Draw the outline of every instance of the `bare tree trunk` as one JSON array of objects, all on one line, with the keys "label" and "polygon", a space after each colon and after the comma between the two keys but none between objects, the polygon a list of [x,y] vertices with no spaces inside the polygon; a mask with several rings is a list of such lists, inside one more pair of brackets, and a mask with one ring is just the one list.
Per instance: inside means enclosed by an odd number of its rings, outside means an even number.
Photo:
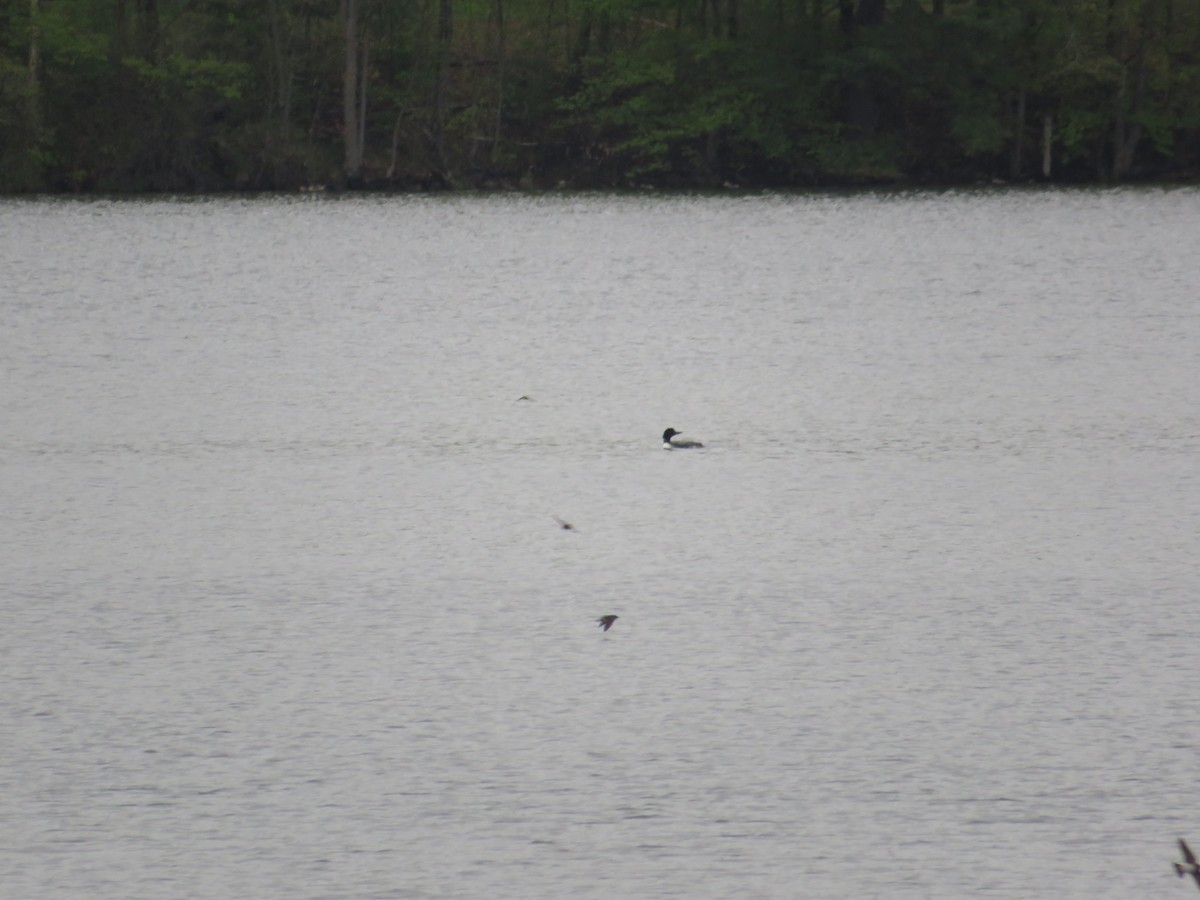
[{"label": "bare tree trunk", "polygon": [[30,22],[29,69],[31,81],[37,85],[39,78],[38,74],[40,50],[40,30],[39,26],[40,0],[30,0]]},{"label": "bare tree trunk", "polygon": [[[852,140],[868,139],[875,136],[881,111],[880,101],[875,88],[870,79],[862,74],[854,74],[845,80],[843,90],[847,136]],[[852,0],[839,0],[839,19],[844,45],[850,51],[858,42],[861,29],[875,27],[881,24],[884,19],[886,0],[860,0],[856,11]]]},{"label": "bare tree trunk", "polygon": [[343,116],[344,170],[348,183],[355,184],[361,179],[363,159],[359,121],[359,105],[357,95],[359,79],[358,48],[359,43],[358,28],[358,0],[341,0],[341,15],[344,33]]},{"label": "bare tree trunk", "polygon": [[496,105],[491,157],[494,163],[502,135],[506,65],[506,27],[504,5],[504,0],[494,0],[494,5],[497,33],[497,77]]},{"label": "bare tree trunk", "polygon": [[109,47],[109,54],[111,61],[116,62],[128,54],[128,26],[125,0],[116,0],[114,19],[114,38]]},{"label": "bare tree trunk", "polygon": [[402,109],[397,114],[392,133],[391,150],[389,165],[387,171],[386,176],[389,182],[394,180],[397,168],[400,137],[404,113]]},{"label": "bare tree trunk", "polygon": [[1026,122],[1026,104],[1027,98],[1026,91],[1022,88],[1017,91],[1014,131],[1015,130],[1012,155],[1010,162],[1010,179],[1016,180],[1020,178],[1023,165],[1023,156]]},{"label": "bare tree trunk", "polygon": [[268,8],[272,54],[271,59],[275,81],[274,100],[279,119],[279,131],[281,135],[286,135],[290,122],[294,81],[294,74],[290,51],[290,35],[285,29],[286,21],[278,0],[269,0]]},{"label": "bare tree trunk", "polygon": [[[577,34],[573,44],[569,49],[570,61],[577,69],[583,58],[590,52],[593,25],[593,14],[590,6],[585,6],[581,16]],[[681,13],[677,13],[677,24],[681,20]]]},{"label": "bare tree trunk", "polygon": [[[1141,122],[1130,122],[1130,117],[1136,117],[1142,110],[1145,100],[1148,63],[1146,58],[1145,35],[1153,30],[1152,21],[1156,9],[1153,0],[1146,0],[1142,8],[1142,20],[1139,24],[1140,44],[1133,52],[1128,51],[1128,35],[1123,35],[1121,39],[1119,58],[1124,65],[1128,59],[1128,66],[1123,65],[1119,81],[1114,98],[1114,119],[1112,177],[1118,181],[1132,170],[1137,148],[1142,132]],[[1130,70],[1132,67],[1133,89],[1129,90]]]},{"label": "bare tree trunk", "polygon": [[445,141],[445,130],[448,118],[448,105],[450,54],[454,28],[453,7],[453,0],[439,0],[438,7],[437,42],[438,64],[435,88],[434,104],[434,141],[437,161],[444,177],[448,177],[448,170]]},{"label": "bare tree trunk", "polygon": [[139,4],[140,10],[138,35],[140,52],[143,58],[152,62],[156,62],[159,54],[159,27],[158,0],[140,0]]},{"label": "bare tree trunk", "polygon": [[1042,174],[1043,178],[1049,179],[1051,175],[1052,153],[1053,118],[1051,114],[1046,113],[1043,119],[1042,152]]},{"label": "bare tree trunk", "polygon": [[858,15],[858,21],[860,25],[869,26],[880,25],[883,21],[886,4],[886,0],[859,0]]},{"label": "bare tree trunk", "polygon": [[838,0],[839,28],[843,36],[844,42],[848,45],[852,44],[856,33],[856,27],[855,14],[853,0]]},{"label": "bare tree trunk", "polygon": [[[1124,114],[1120,114],[1114,124],[1114,154],[1112,176],[1115,180],[1121,179],[1132,170],[1136,154],[1137,146],[1140,141],[1142,126],[1140,122],[1128,123]],[[1144,78],[1144,73],[1139,73],[1139,79]]]},{"label": "bare tree trunk", "polygon": [[42,132],[42,101],[40,87],[40,41],[41,37],[39,19],[41,0],[30,0],[30,18],[29,55],[28,61],[29,69],[30,92],[28,106],[29,121],[32,133],[40,136]]},{"label": "bare tree trunk", "polygon": [[359,104],[357,144],[359,156],[360,168],[362,167],[365,154],[365,130],[368,88],[369,59],[370,43],[364,39],[361,44],[362,56],[360,71]]}]

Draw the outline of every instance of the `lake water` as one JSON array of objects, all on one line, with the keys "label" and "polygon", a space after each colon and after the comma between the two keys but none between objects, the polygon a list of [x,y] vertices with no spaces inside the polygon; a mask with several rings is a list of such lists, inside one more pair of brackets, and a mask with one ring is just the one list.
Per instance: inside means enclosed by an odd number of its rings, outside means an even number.
[{"label": "lake water", "polygon": [[[0,734],[0,882],[5,896],[28,898],[1138,898],[1194,895],[1170,868],[1179,835],[1200,846],[1200,643],[1200,189],[789,196],[527,196],[0,201]],[[668,425],[706,443],[703,450],[661,450]],[[593,620],[621,616],[607,634]]]}]

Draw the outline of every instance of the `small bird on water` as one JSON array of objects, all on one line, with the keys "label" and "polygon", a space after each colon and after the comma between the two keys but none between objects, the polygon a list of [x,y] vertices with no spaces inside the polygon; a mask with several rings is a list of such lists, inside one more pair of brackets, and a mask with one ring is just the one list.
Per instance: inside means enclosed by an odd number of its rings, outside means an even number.
[{"label": "small bird on water", "polygon": [[1196,882],[1198,887],[1200,887],[1200,867],[1195,856],[1184,840],[1181,837],[1178,841],[1179,846],[1184,858],[1184,863],[1175,862],[1173,865],[1178,877],[1182,878],[1186,875],[1191,875]]},{"label": "small bird on water", "polygon": [[567,522],[556,516],[552,516],[562,530],[569,531],[574,531],[575,527],[571,523]]},{"label": "small bird on water", "polygon": [[603,631],[608,631],[619,617],[619,616],[610,614],[603,616],[596,620]]}]

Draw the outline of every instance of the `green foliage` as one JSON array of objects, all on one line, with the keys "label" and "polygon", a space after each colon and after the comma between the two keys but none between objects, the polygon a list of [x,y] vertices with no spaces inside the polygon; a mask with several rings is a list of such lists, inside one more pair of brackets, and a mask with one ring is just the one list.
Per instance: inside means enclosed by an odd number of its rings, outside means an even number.
[{"label": "green foliage", "polygon": [[137,57],[126,57],[121,63],[135,73],[147,86],[151,87],[165,97],[210,97],[229,101],[239,99],[249,81],[249,68],[245,63],[225,62],[214,59],[189,59],[174,53],[161,64],[154,64]]},{"label": "green foliage", "polygon": [[[965,179],[1041,172],[1031,150],[1044,120],[1052,122],[1054,176],[1094,178],[1200,170],[1200,5],[1190,0],[947,0],[943,3],[887,0],[881,17],[844,29],[837,4],[784,4],[771,0],[578,0],[454,0],[449,8],[442,0],[359,0],[366,95],[366,181],[374,185],[560,183],[595,186],[653,183],[666,186],[775,185],[917,179]],[[0,0],[0,190],[60,189],[188,190],[289,187],[337,179],[341,153],[344,38],[335,0],[170,0],[117,4],[107,0]],[[448,44],[438,25],[448,8],[453,26]]]},{"label": "green foliage", "polygon": [[41,130],[37,111],[38,93],[28,71],[0,57],[0,192],[6,193],[32,190],[38,188],[44,161],[41,145]]},{"label": "green foliage", "polygon": [[42,5],[37,21],[33,23],[44,57],[55,64],[74,69],[101,69],[113,55],[112,34],[104,29],[103,21],[88,22],[92,17],[86,14],[89,6],[76,3],[60,3]]}]

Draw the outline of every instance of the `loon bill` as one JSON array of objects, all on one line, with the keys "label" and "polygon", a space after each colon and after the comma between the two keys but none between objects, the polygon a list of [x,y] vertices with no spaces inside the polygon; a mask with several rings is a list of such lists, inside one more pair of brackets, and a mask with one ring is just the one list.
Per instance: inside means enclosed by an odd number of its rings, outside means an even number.
[{"label": "loon bill", "polygon": [[684,438],[675,441],[675,437],[681,433],[672,428],[667,428],[663,433],[662,437],[664,449],[702,448],[704,444],[698,441]]}]

